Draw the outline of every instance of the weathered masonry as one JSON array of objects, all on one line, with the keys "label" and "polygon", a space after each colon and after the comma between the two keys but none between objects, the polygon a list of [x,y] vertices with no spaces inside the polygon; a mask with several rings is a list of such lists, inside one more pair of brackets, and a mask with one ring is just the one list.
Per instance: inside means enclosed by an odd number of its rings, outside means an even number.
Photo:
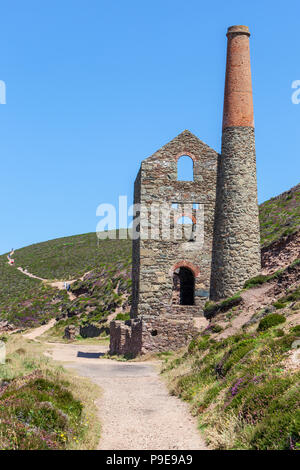
[{"label": "weathered masonry", "polygon": [[214,300],[230,296],[243,286],[245,280],[257,275],[261,268],[260,245],[260,237],[257,196],[256,165],[252,88],[250,64],[249,39],[250,34],[247,26],[234,26],[229,28],[227,34],[228,42],[223,117],[222,150],[218,168],[217,197],[212,268],[212,276],[211,295]]},{"label": "weathered masonry", "polygon": [[[232,294],[242,287],[246,279],[258,274],[260,270],[259,230],[256,182],[256,170],[249,46],[249,32],[246,26],[235,26],[228,29],[228,45],[223,120],[222,150],[220,155],[187,130],[182,133],[151,156],[143,161],[135,182],[134,203],[140,204],[139,237],[133,240],[133,262],[132,277],[133,283],[131,320],[125,323],[116,321],[111,323],[111,336],[110,353],[115,354],[135,354],[179,348],[186,344],[195,333],[194,318],[202,315],[205,302],[209,299],[219,299]],[[189,181],[178,180],[177,168],[182,158],[191,158],[193,173]]]}]

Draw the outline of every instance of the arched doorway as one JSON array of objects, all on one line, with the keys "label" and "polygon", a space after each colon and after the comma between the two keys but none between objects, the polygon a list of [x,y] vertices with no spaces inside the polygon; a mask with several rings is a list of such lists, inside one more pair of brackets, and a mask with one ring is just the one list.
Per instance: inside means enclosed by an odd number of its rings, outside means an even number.
[{"label": "arched doorway", "polygon": [[178,268],[174,271],[173,278],[173,304],[186,305],[194,305],[195,281],[194,275],[191,269],[182,266]]},{"label": "arched doorway", "polygon": [[192,272],[189,268],[183,267],[181,267],[179,271],[180,285],[180,305],[194,305],[194,299],[195,281],[194,276]]}]

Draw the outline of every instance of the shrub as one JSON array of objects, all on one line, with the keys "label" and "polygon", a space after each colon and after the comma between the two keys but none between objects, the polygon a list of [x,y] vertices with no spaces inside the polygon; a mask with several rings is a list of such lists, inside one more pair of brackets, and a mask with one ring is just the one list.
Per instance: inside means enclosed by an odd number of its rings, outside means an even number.
[{"label": "shrub", "polygon": [[221,375],[225,376],[232,367],[245,357],[246,354],[252,350],[255,345],[255,339],[246,339],[248,340],[243,340],[233,345],[229,352],[225,354],[222,361],[221,370]]},{"label": "shrub", "polygon": [[218,333],[222,331],[223,331],[223,327],[217,324],[215,324],[210,327],[210,328],[213,333]]},{"label": "shrub", "polygon": [[255,424],[262,419],[263,416],[268,412],[268,408],[270,405],[276,398],[281,396],[290,386],[292,382],[290,378],[284,379],[276,377],[266,382],[258,385],[254,384],[247,388],[245,393],[247,397],[240,412],[240,416],[249,424]]},{"label": "shrub", "polygon": [[296,301],[300,299],[300,288],[298,288],[294,290],[289,292],[288,293],[282,300],[285,302],[291,302]]},{"label": "shrub", "polygon": [[209,346],[209,335],[205,335],[198,338],[194,338],[190,343],[188,347],[188,352],[191,353],[195,351],[196,350],[202,351],[206,350]]},{"label": "shrub", "polygon": [[210,302],[205,305],[204,312],[205,317],[209,319],[216,315],[219,312],[225,312],[230,309],[238,305],[242,302],[242,298],[240,294],[238,293],[218,303]]},{"label": "shrub", "polygon": [[260,285],[266,282],[270,279],[270,276],[263,275],[259,275],[257,276],[252,278],[246,281],[244,285],[244,288],[248,289],[249,288],[256,287],[254,286]]},{"label": "shrub", "polygon": [[115,320],[119,320],[124,321],[130,320],[130,314],[128,313],[119,313],[115,318]]},{"label": "shrub", "polygon": [[274,351],[278,350],[279,352],[284,353],[290,350],[292,346],[293,342],[298,338],[295,335],[291,334],[287,335],[286,335],[279,339],[274,342],[273,347],[273,351]]},{"label": "shrub", "polygon": [[19,379],[12,380],[0,398],[0,448],[5,449],[27,450],[32,449],[64,449],[69,439],[78,435],[80,430],[83,406],[80,401],[75,399],[70,391],[65,388],[68,383],[58,380],[54,382],[43,377],[35,378],[35,373]]},{"label": "shrub", "polygon": [[272,415],[268,415],[266,419],[259,425],[255,429],[254,434],[250,442],[251,449],[256,450],[294,450],[298,448],[300,440],[299,432],[300,426],[300,410],[283,414],[280,413]]},{"label": "shrub", "polygon": [[291,328],[291,329],[290,331],[296,334],[300,334],[300,325],[296,325],[295,327]]},{"label": "shrub", "polygon": [[275,309],[280,309],[286,307],[288,303],[298,301],[300,298],[300,288],[296,288],[296,289],[289,291],[287,295],[281,298],[276,302],[273,305],[277,308]]},{"label": "shrub", "polygon": [[286,307],[286,303],[285,303],[281,301],[277,301],[273,303],[273,304],[276,309],[281,309]]},{"label": "shrub", "polygon": [[258,326],[258,330],[260,331],[264,331],[270,328],[285,322],[286,320],[284,316],[279,314],[275,314],[270,314],[263,318],[260,322]]}]

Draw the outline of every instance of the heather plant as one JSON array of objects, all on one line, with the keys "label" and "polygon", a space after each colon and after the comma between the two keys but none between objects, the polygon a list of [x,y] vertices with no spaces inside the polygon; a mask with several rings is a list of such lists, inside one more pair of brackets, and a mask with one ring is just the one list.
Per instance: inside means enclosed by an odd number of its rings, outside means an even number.
[{"label": "heather plant", "polygon": [[300,325],[296,325],[296,326],[291,328],[291,332],[297,335],[298,333],[300,336]]},{"label": "heather plant", "polygon": [[300,190],[300,185],[297,185],[289,191],[267,201],[260,205],[259,210],[261,237],[262,246],[267,246],[276,240],[277,240],[283,236],[287,236],[292,234],[299,230],[300,226],[300,206],[299,202]]},{"label": "heather plant", "polygon": [[193,413],[198,416],[200,428],[205,429],[204,435],[211,446],[217,449],[296,449],[300,446],[299,423],[299,382],[300,374],[287,370],[283,376],[284,363],[296,337],[296,332],[286,333],[282,330],[280,335],[276,334],[279,330],[266,330],[256,333],[241,333],[213,342],[205,335],[194,339],[186,352],[169,359],[163,370],[163,374],[167,377],[171,392],[190,402]]},{"label": "heather plant", "polygon": [[258,329],[259,331],[263,331],[280,324],[285,322],[286,320],[284,316],[279,314],[273,313],[275,314],[270,314],[266,316],[259,322]]},{"label": "heather plant", "polygon": [[[0,275],[1,281],[0,304],[0,320],[4,319],[20,328],[33,327],[46,322],[53,318],[77,316],[86,316],[90,322],[102,323],[110,313],[114,312],[118,307],[122,307],[125,313],[129,310],[131,298],[131,240],[102,240],[98,242],[95,234],[84,235],[54,240],[16,250],[14,255],[16,266],[9,266],[5,255],[0,257]],[[84,279],[79,279],[71,285],[70,292],[74,294],[75,299],[71,301],[66,291],[53,288],[48,283],[26,276],[15,268],[19,266],[38,276],[51,281],[59,279],[69,280],[86,274]]]},{"label": "heather plant", "polygon": [[0,257],[0,277],[1,281],[0,300],[0,321],[5,320],[19,327],[37,326],[42,323],[58,315],[61,304],[67,299],[66,294],[48,286],[36,279],[29,278],[13,267],[8,265],[7,261],[4,257]]},{"label": "heather plant", "polygon": [[95,387],[84,380],[67,373],[48,358],[42,355],[43,349],[41,344],[29,342],[17,335],[8,339],[7,344],[7,361],[0,369],[0,450],[53,450],[94,448],[98,440],[99,430],[95,410],[94,400],[98,394]]}]

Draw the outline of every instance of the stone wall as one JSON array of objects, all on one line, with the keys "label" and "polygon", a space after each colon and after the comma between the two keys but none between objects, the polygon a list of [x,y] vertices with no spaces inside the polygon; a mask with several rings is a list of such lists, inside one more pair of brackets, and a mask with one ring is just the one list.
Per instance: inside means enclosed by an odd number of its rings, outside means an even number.
[{"label": "stone wall", "polygon": [[149,319],[146,322],[141,319],[133,319],[125,322],[119,321],[113,321],[110,325],[110,332],[111,336],[109,353],[112,355],[124,355],[132,357],[142,354],[172,350],[176,350],[188,344],[197,332],[190,317],[189,320],[167,319],[158,317]]},{"label": "stone wall", "polygon": [[[150,218],[141,213],[141,220],[139,228],[140,238],[133,241],[133,267],[132,271],[133,291],[131,318],[143,318],[142,349],[152,348],[154,344],[156,349],[173,349],[174,344],[181,346],[187,342],[188,335],[185,330],[192,325],[192,317],[201,315],[205,303],[209,298],[213,231],[216,191],[217,165],[218,154],[188,131],[185,131],[143,162],[135,182],[134,201],[149,209],[154,204],[165,204],[164,220],[170,216],[170,234],[165,233],[162,217]],[[174,276],[181,267],[187,267],[193,272],[195,279],[195,290],[194,305],[184,306],[176,304],[176,294],[174,284]],[[177,163],[179,156],[188,155],[193,160],[194,170],[194,181],[177,181]],[[188,226],[176,223],[182,215],[190,217],[193,221],[195,231],[191,232],[192,225]],[[158,328],[160,332],[155,339],[145,332]],[[189,236],[179,238],[180,231]],[[158,322],[159,327],[154,328],[153,322]],[[155,238],[151,232],[150,228],[154,228]],[[177,208],[172,208],[173,203],[177,203]],[[127,325],[124,331],[128,337]],[[193,208],[193,204],[197,204],[198,208]],[[175,323],[180,320],[180,326]]]},{"label": "stone wall", "polygon": [[124,322],[115,320],[110,323],[110,345],[109,354],[114,355],[125,355],[133,357],[138,355],[142,353],[142,320],[137,319]]},{"label": "stone wall", "polygon": [[219,160],[218,171],[217,194],[212,265],[211,298],[216,300],[230,296],[243,287],[246,280],[259,274],[261,268],[259,220],[258,215],[255,146],[254,128],[250,127],[230,127],[223,130],[222,147],[222,154]]},{"label": "stone wall", "polygon": [[[188,261],[196,273],[196,283],[195,288],[198,293],[195,302],[197,306],[201,307],[209,295],[212,244],[216,187],[217,161],[217,153],[188,131],[184,132],[153,155],[142,162],[141,169],[135,185],[135,201],[149,208],[153,202],[164,203],[170,207],[174,203],[178,203],[178,208],[172,210],[170,224],[171,236],[167,239],[162,239],[162,230],[161,221],[157,222],[159,239],[148,239],[147,234],[151,221],[141,218],[140,239],[133,241],[133,299],[132,316],[145,315],[158,315],[158,309],[166,307],[172,303],[173,270]],[[184,204],[192,206],[193,202],[199,204],[199,208],[188,215],[194,216],[198,225],[203,224],[204,240],[200,237],[194,241],[178,240],[173,236],[173,230],[177,220],[183,213]],[[192,157],[194,162],[194,181],[177,181],[177,161],[180,155],[188,155]]]}]

